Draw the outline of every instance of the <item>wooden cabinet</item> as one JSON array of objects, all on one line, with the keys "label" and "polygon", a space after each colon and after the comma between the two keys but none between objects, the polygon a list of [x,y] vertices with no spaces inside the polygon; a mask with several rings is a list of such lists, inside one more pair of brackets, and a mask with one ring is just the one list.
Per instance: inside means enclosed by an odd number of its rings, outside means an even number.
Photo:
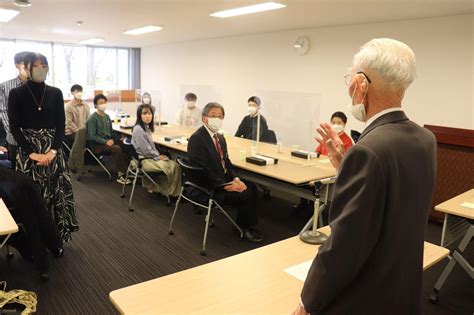
[{"label": "wooden cabinet", "polygon": [[468,190],[474,188],[474,130],[453,128],[429,125],[423,126],[433,132],[436,137],[438,146],[437,155],[437,170],[436,185],[430,215],[431,220],[443,221],[444,214],[433,209],[435,206]]}]

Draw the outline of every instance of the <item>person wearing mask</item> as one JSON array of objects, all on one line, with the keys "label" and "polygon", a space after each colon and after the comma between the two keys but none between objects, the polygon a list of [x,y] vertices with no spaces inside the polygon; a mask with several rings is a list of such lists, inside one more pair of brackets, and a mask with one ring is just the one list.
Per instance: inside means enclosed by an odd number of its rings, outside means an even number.
[{"label": "person wearing mask", "polygon": [[[215,187],[229,182],[229,184],[217,190],[214,197],[220,205],[233,205],[238,207],[238,213],[236,223],[243,229],[245,239],[252,242],[262,242],[263,236],[257,227],[258,221],[256,210],[257,194],[257,189],[254,183],[243,181],[239,179],[228,156],[227,145],[224,137],[220,134],[216,132],[221,129],[225,114],[224,107],[217,103],[209,103],[204,108],[202,114],[203,125],[192,134],[188,143],[188,152],[190,164],[205,169],[208,175],[206,180],[209,187]],[[190,191],[190,195],[196,194],[199,195],[198,189]]]},{"label": "person wearing mask", "polygon": [[196,106],[197,96],[193,93],[187,93],[185,96],[185,100],[186,104],[178,111],[176,120],[178,125],[185,127],[193,128],[197,128],[201,123],[201,109]]},{"label": "person wearing mask", "polygon": [[142,104],[144,104],[149,105],[152,109],[154,114],[156,112],[156,108],[152,103],[152,101],[151,94],[147,92],[144,92],[142,96]]},{"label": "person wearing mask", "polygon": [[61,239],[63,243],[71,241],[71,234],[79,229],[76,217],[76,213],[73,193],[69,171],[66,165],[62,149],[65,127],[65,115],[63,94],[60,89],[44,84],[49,70],[48,61],[44,55],[37,53],[29,53],[25,60],[28,76],[28,80],[21,86],[11,90],[8,105],[8,113],[11,133],[18,144],[18,151],[16,169],[32,178],[40,188],[41,194],[46,207],[54,219]]},{"label": "person wearing mask", "polygon": [[[261,105],[261,101],[259,97],[255,96],[251,96],[247,101],[248,107],[248,115],[244,117],[239,126],[236,132],[235,136],[253,140],[257,140],[257,128],[258,122],[257,122]],[[267,134],[268,130],[266,119],[260,114],[260,126],[259,141]]]},{"label": "person wearing mask", "polygon": [[415,54],[409,46],[399,41],[386,38],[378,38],[365,43],[354,57],[351,73],[345,76],[351,102],[348,107],[353,116],[366,124],[358,142],[347,152],[343,149],[343,143],[330,124],[324,123],[318,128],[318,141],[327,147],[330,159],[338,174],[330,210],[330,221],[331,233],[325,243],[321,245],[306,278],[297,307],[293,314],[380,314],[382,309],[384,314],[421,314],[424,236],[436,180],[436,139],[432,133],[409,120],[401,107],[406,90],[416,77]]},{"label": "person wearing mask", "polygon": [[66,118],[65,139],[70,148],[71,148],[75,138],[76,133],[81,129],[85,127],[86,122],[89,116],[90,110],[89,106],[83,99],[83,89],[81,85],[76,84],[71,87],[71,93],[73,96],[72,100],[66,104],[65,115],[66,113]]},{"label": "person wearing mask", "polygon": [[[353,144],[352,139],[346,134],[344,130],[347,123],[347,116],[342,112],[339,111],[332,114],[331,119],[331,124],[334,131],[336,132],[343,143],[344,150],[347,152]],[[327,156],[328,152],[325,146],[320,143],[316,149],[316,153]]]},{"label": "person wearing mask", "polygon": [[8,104],[9,94],[11,90],[21,85],[28,80],[28,76],[25,64],[25,58],[29,53],[28,51],[24,51],[15,54],[14,59],[15,66],[18,71],[18,76],[10,80],[4,82],[0,84],[0,119],[3,125],[6,135],[6,147],[8,151],[8,157],[13,168],[15,168],[16,162],[17,147],[17,143],[14,138],[13,134],[11,133],[8,116]]},{"label": "person wearing mask", "polygon": [[153,118],[154,114],[153,110],[149,104],[143,104],[138,107],[136,124],[133,129],[132,140],[132,144],[141,160],[142,169],[146,172],[162,172],[166,176],[158,176],[155,180],[159,186],[155,185],[144,176],[142,179],[142,185],[150,192],[158,192],[165,196],[178,197],[181,187],[181,173],[179,165],[175,161],[171,160],[165,155],[161,154],[156,147],[153,141],[152,134],[154,130]]},{"label": "person wearing mask", "polygon": [[130,154],[128,149],[113,130],[112,126],[112,122],[108,114],[105,113],[107,106],[107,99],[104,94],[99,94],[94,97],[93,103],[97,110],[92,114],[89,117],[86,123],[87,138],[90,148],[94,154],[109,155],[112,157],[117,171],[117,182],[121,184],[129,184],[132,182],[129,179],[125,178],[125,173],[130,159]]}]

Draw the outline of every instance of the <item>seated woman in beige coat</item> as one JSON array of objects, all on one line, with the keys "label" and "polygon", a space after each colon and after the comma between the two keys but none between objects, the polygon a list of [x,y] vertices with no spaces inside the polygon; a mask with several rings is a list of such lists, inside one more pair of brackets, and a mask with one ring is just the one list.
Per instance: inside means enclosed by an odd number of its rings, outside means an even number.
[{"label": "seated woman in beige coat", "polygon": [[142,162],[142,169],[146,172],[163,172],[166,176],[160,176],[155,179],[159,186],[155,185],[144,176],[142,182],[143,186],[150,192],[158,192],[166,196],[175,197],[179,195],[181,186],[181,173],[179,165],[174,161],[170,160],[166,155],[160,154],[153,141],[152,136],[154,129],[153,121],[154,115],[152,107],[147,104],[141,104],[137,110],[137,118],[136,123],[133,129],[132,140],[132,144]]}]

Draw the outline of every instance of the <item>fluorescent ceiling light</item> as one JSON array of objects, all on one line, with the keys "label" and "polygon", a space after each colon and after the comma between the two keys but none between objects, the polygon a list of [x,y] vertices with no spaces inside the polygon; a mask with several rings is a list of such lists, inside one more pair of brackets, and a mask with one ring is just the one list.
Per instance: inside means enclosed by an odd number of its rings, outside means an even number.
[{"label": "fluorescent ceiling light", "polygon": [[78,42],[81,44],[90,45],[99,43],[104,41],[104,39],[102,38],[92,38]]},{"label": "fluorescent ceiling light", "polygon": [[286,5],[281,4],[274,2],[265,2],[267,3],[262,3],[260,4],[243,7],[227,10],[211,13],[210,16],[222,18],[230,17],[248,14],[272,10],[279,9],[286,7]]},{"label": "fluorescent ceiling light", "polygon": [[17,0],[13,3],[16,5],[22,7],[27,7],[31,6],[31,4],[29,0]]},{"label": "fluorescent ceiling light", "polygon": [[151,26],[147,26],[139,28],[129,30],[124,32],[124,34],[131,35],[138,35],[162,30],[163,29],[162,27],[150,25]]},{"label": "fluorescent ceiling light", "polygon": [[8,22],[20,13],[20,11],[8,9],[1,9],[0,7],[0,22]]}]

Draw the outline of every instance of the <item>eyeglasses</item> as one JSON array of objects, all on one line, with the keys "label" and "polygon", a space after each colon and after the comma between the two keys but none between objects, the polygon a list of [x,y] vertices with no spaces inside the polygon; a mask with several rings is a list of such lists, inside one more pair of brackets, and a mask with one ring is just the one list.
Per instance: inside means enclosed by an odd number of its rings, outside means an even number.
[{"label": "eyeglasses", "polygon": [[211,118],[215,118],[224,119],[224,116],[220,115],[209,115],[206,117]]},{"label": "eyeglasses", "polygon": [[[346,86],[349,86],[352,80],[353,74],[348,74],[344,75],[344,77]],[[364,72],[360,71],[355,74],[361,74],[366,78],[369,83],[371,83],[371,80],[369,78]]]}]

